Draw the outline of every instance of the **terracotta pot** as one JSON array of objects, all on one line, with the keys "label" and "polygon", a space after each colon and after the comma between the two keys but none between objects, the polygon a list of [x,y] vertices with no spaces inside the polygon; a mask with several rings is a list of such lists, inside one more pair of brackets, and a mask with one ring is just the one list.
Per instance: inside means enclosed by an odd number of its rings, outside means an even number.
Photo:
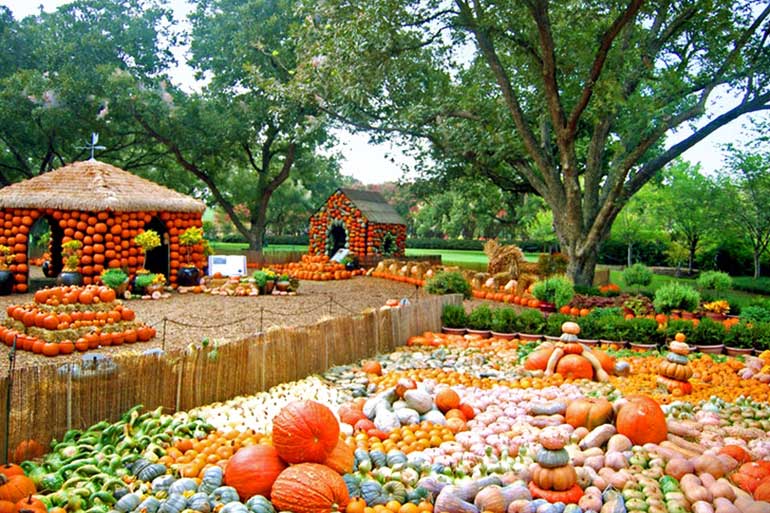
[{"label": "terracotta pot", "polygon": [[538,334],[534,334],[518,333],[518,338],[523,341],[540,341],[542,338],[542,336]]},{"label": "terracotta pot", "polygon": [[724,320],[728,317],[724,314],[712,312],[706,312],[705,316],[711,319],[720,321]]},{"label": "terracotta pot", "polygon": [[562,339],[558,336],[553,336],[545,335],[544,338],[546,341],[550,341],[554,342],[559,341]]},{"label": "terracotta pot", "polygon": [[657,348],[657,344],[648,344],[631,342],[629,345],[630,345],[630,349],[638,351],[651,351]]},{"label": "terracotta pot", "polygon": [[278,291],[283,292],[285,292],[289,290],[290,286],[290,282],[288,281],[279,281],[275,283],[275,287]]},{"label": "terracotta pot", "polygon": [[488,338],[492,335],[490,330],[478,330],[467,328],[466,331],[468,334],[481,336],[483,338]]},{"label": "terracotta pot", "polygon": [[623,341],[615,341],[603,340],[599,340],[600,345],[609,347],[610,348],[617,350],[625,348],[627,344],[627,342]]},{"label": "terracotta pot", "polygon": [[463,335],[467,332],[465,328],[455,328],[443,327],[442,325],[441,332],[445,334]]},{"label": "terracotta pot", "polygon": [[752,354],[754,350],[751,348],[741,348],[725,346],[725,350],[727,355],[732,356],[738,356],[740,355],[747,356]]},{"label": "terracotta pot", "polygon": [[541,301],[538,307],[539,310],[545,314],[554,313],[556,312],[556,305],[552,303],[544,302]]},{"label": "terracotta pot", "polygon": [[273,290],[275,283],[276,282],[272,280],[268,280],[265,284],[264,291],[265,294],[271,294]]},{"label": "terracotta pot", "polygon": [[717,345],[698,345],[696,346],[699,351],[703,353],[710,354],[721,354],[725,348],[724,344],[719,344]]},{"label": "terracotta pot", "polygon": [[496,338],[501,339],[508,340],[512,340],[516,338],[518,334],[514,333],[504,333],[493,331],[491,331],[491,335]]},{"label": "terracotta pot", "polygon": [[578,342],[587,346],[591,347],[598,346],[599,342],[599,340],[589,339],[578,339]]},{"label": "terracotta pot", "polygon": [[691,312],[689,312],[683,311],[681,314],[682,319],[687,320],[691,320],[695,318],[695,314]]}]

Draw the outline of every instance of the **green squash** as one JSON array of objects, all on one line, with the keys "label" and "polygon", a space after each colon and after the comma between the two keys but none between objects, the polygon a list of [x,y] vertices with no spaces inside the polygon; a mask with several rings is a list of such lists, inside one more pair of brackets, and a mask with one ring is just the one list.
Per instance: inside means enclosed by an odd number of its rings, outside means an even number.
[{"label": "green squash", "polygon": [[212,466],[207,469],[204,472],[201,483],[198,489],[203,492],[209,494],[223,484],[223,471],[221,467],[217,466]]},{"label": "green squash", "polygon": [[151,496],[147,498],[139,504],[137,508],[134,508],[138,511],[145,511],[148,513],[156,513],[160,507],[160,501],[156,498]]},{"label": "green squash", "polygon": [[570,460],[568,452],[564,449],[554,450],[540,449],[537,454],[536,460],[543,468],[555,468],[564,466],[568,464]]},{"label": "green squash", "polygon": [[219,513],[249,513],[249,511],[245,505],[239,502],[229,502],[223,507],[219,511]]},{"label": "green squash", "polygon": [[170,486],[176,481],[175,477],[169,474],[165,474],[157,477],[152,481],[151,485],[153,493],[162,492],[167,492]]},{"label": "green squash", "polygon": [[136,475],[139,480],[146,481],[152,481],[156,478],[162,475],[166,474],[167,470],[166,466],[162,464],[155,463],[143,467]]},{"label": "green squash", "polygon": [[169,487],[168,492],[170,494],[185,494],[185,492],[196,492],[198,488],[198,485],[195,479],[189,478],[179,478]]},{"label": "green squash", "polygon": [[387,465],[387,458],[384,452],[380,450],[377,449],[369,451],[369,455],[371,460],[374,467],[377,468],[383,467]]},{"label": "green squash", "polygon": [[405,465],[407,461],[407,457],[403,452],[396,449],[393,449],[387,452],[387,465],[392,468],[393,468],[399,465],[401,466]]},{"label": "green squash", "polygon": [[361,497],[361,477],[356,474],[349,473],[342,476],[343,480],[345,483],[350,497]]},{"label": "green squash", "polygon": [[360,489],[361,493],[361,497],[365,500],[368,506],[373,506],[386,503],[387,501],[386,496],[383,491],[382,486],[376,481],[368,479],[362,481]]},{"label": "green squash", "polygon": [[113,507],[116,510],[122,513],[127,513],[137,508],[141,502],[141,498],[139,494],[133,493],[128,493],[119,499]]},{"label": "green squash", "polygon": [[161,503],[158,513],[181,513],[187,506],[187,499],[183,495],[179,494],[171,495]]},{"label": "green squash", "polygon": [[259,495],[255,495],[250,498],[245,504],[248,510],[252,513],[275,513],[275,509],[272,504],[268,499],[263,496]]},{"label": "green squash", "polygon": [[202,513],[210,513],[211,509],[211,505],[207,494],[203,492],[199,492],[192,495],[188,498],[188,508],[196,511]]},{"label": "green squash", "polygon": [[407,502],[407,493],[406,488],[402,482],[396,481],[388,481],[383,485],[382,489],[387,498],[386,502],[393,500],[403,504],[403,503]]},{"label": "green squash", "polygon": [[215,503],[224,504],[240,501],[239,495],[236,489],[230,486],[221,486],[214,490],[209,496]]}]

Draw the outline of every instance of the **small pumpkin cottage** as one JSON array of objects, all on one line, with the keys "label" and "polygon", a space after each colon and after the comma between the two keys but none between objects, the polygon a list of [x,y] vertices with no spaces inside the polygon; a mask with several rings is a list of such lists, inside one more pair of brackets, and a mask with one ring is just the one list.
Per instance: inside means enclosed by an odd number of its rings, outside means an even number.
[{"label": "small pumpkin cottage", "polygon": [[352,253],[360,257],[371,255],[390,256],[404,256],[406,241],[406,224],[404,220],[379,192],[339,188],[326,201],[310,218],[309,239],[309,253],[315,255],[324,255],[333,256],[340,248],[346,248]]},{"label": "small pumpkin cottage", "polygon": [[[110,165],[93,159],[73,163],[52,171],[0,189],[0,244],[10,247],[15,259],[9,269],[14,273],[14,292],[22,293],[28,290],[29,269],[28,265],[30,233],[39,229],[35,224],[47,222],[50,229],[50,243],[52,274],[58,274],[63,266],[61,244],[73,239],[83,242],[79,269],[85,284],[90,284],[107,268],[125,268],[132,277],[142,265],[151,272],[164,274],[171,285],[177,281],[177,269],[184,263],[185,253],[179,249],[179,234],[191,226],[201,227],[205,203]],[[150,229],[157,231],[163,244],[143,256],[133,239],[138,233]],[[200,269],[204,264],[203,247],[193,246],[191,261]]]}]

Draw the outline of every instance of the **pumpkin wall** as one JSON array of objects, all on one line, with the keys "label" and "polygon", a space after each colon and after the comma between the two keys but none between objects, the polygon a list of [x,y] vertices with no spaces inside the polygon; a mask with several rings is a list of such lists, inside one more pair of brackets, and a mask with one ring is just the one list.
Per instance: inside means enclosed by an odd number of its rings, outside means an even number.
[{"label": "pumpkin wall", "polygon": [[333,241],[330,235],[334,226],[344,227],[346,234],[346,248],[352,253],[360,257],[381,254],[381,248],[386,233],[391,233],[394,240],[395,250],[392,256],[403,256],[406,243],[406,226],[398,224],[388,224],[370,223],[363,213],[340,190],[329,197],[324,206],[310,218],[309,237],[309,245],[308,252],[312,255],[327,255],[332,248]]},{"label": "pumpkin wall", "polygon": [[[185,248],[180,248],[178,235],[191,226],[202,227],[201,213],[173,212],[117,212],[109,211],[91,212],[71,210],[37,209],[0,209],[0,222],[2,226],[0,233],[0,244],[9,246],[15,255],[15,262],[9,267],[15,278],[14,293],[27,292],[29,268],[27,262],[29,231],[38,218],[46,217],[63,229],[62,244],[73,239],[82,241],[79,271],[83,276],[84,285],[94,283],[105,268],[124,268],[132,277],[143,263],[143,255],[133,240],[155,216],[164,223],[168,231],[170,252],[169,261],[170,272],[169,281],[174,286],[178,268],[185,263]],[[199,244],[193,247],[191,260],[200,270],[204,264],[203,246]]]}]

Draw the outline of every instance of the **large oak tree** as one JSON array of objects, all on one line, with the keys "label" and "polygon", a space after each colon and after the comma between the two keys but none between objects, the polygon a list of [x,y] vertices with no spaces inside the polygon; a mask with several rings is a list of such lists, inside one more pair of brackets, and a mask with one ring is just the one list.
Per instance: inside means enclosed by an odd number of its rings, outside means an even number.
[{"label": "large oak tree", "polygon": [[[668,163],[727,123],[745,114],[767,109],[770,93],[768,47],[770,3],[756,0],[495,0],[329,0],[308,2],[299,69],[306,87],[301,93],[317,102],[319,108],[357,128],[386,137],[394,134],[413,143],[413,150],[425,159],[428,176],[439,176],[461,163],[471,174],[487,178],[508,192],[531,188],[542,196],[553,212],[554,223],[561,246],[570,259],[568,272],[577,284],[592,283],[598,249],[625,203]],[[678,142],[670,142],[668,136],[677,129],[685,132]]]}]

